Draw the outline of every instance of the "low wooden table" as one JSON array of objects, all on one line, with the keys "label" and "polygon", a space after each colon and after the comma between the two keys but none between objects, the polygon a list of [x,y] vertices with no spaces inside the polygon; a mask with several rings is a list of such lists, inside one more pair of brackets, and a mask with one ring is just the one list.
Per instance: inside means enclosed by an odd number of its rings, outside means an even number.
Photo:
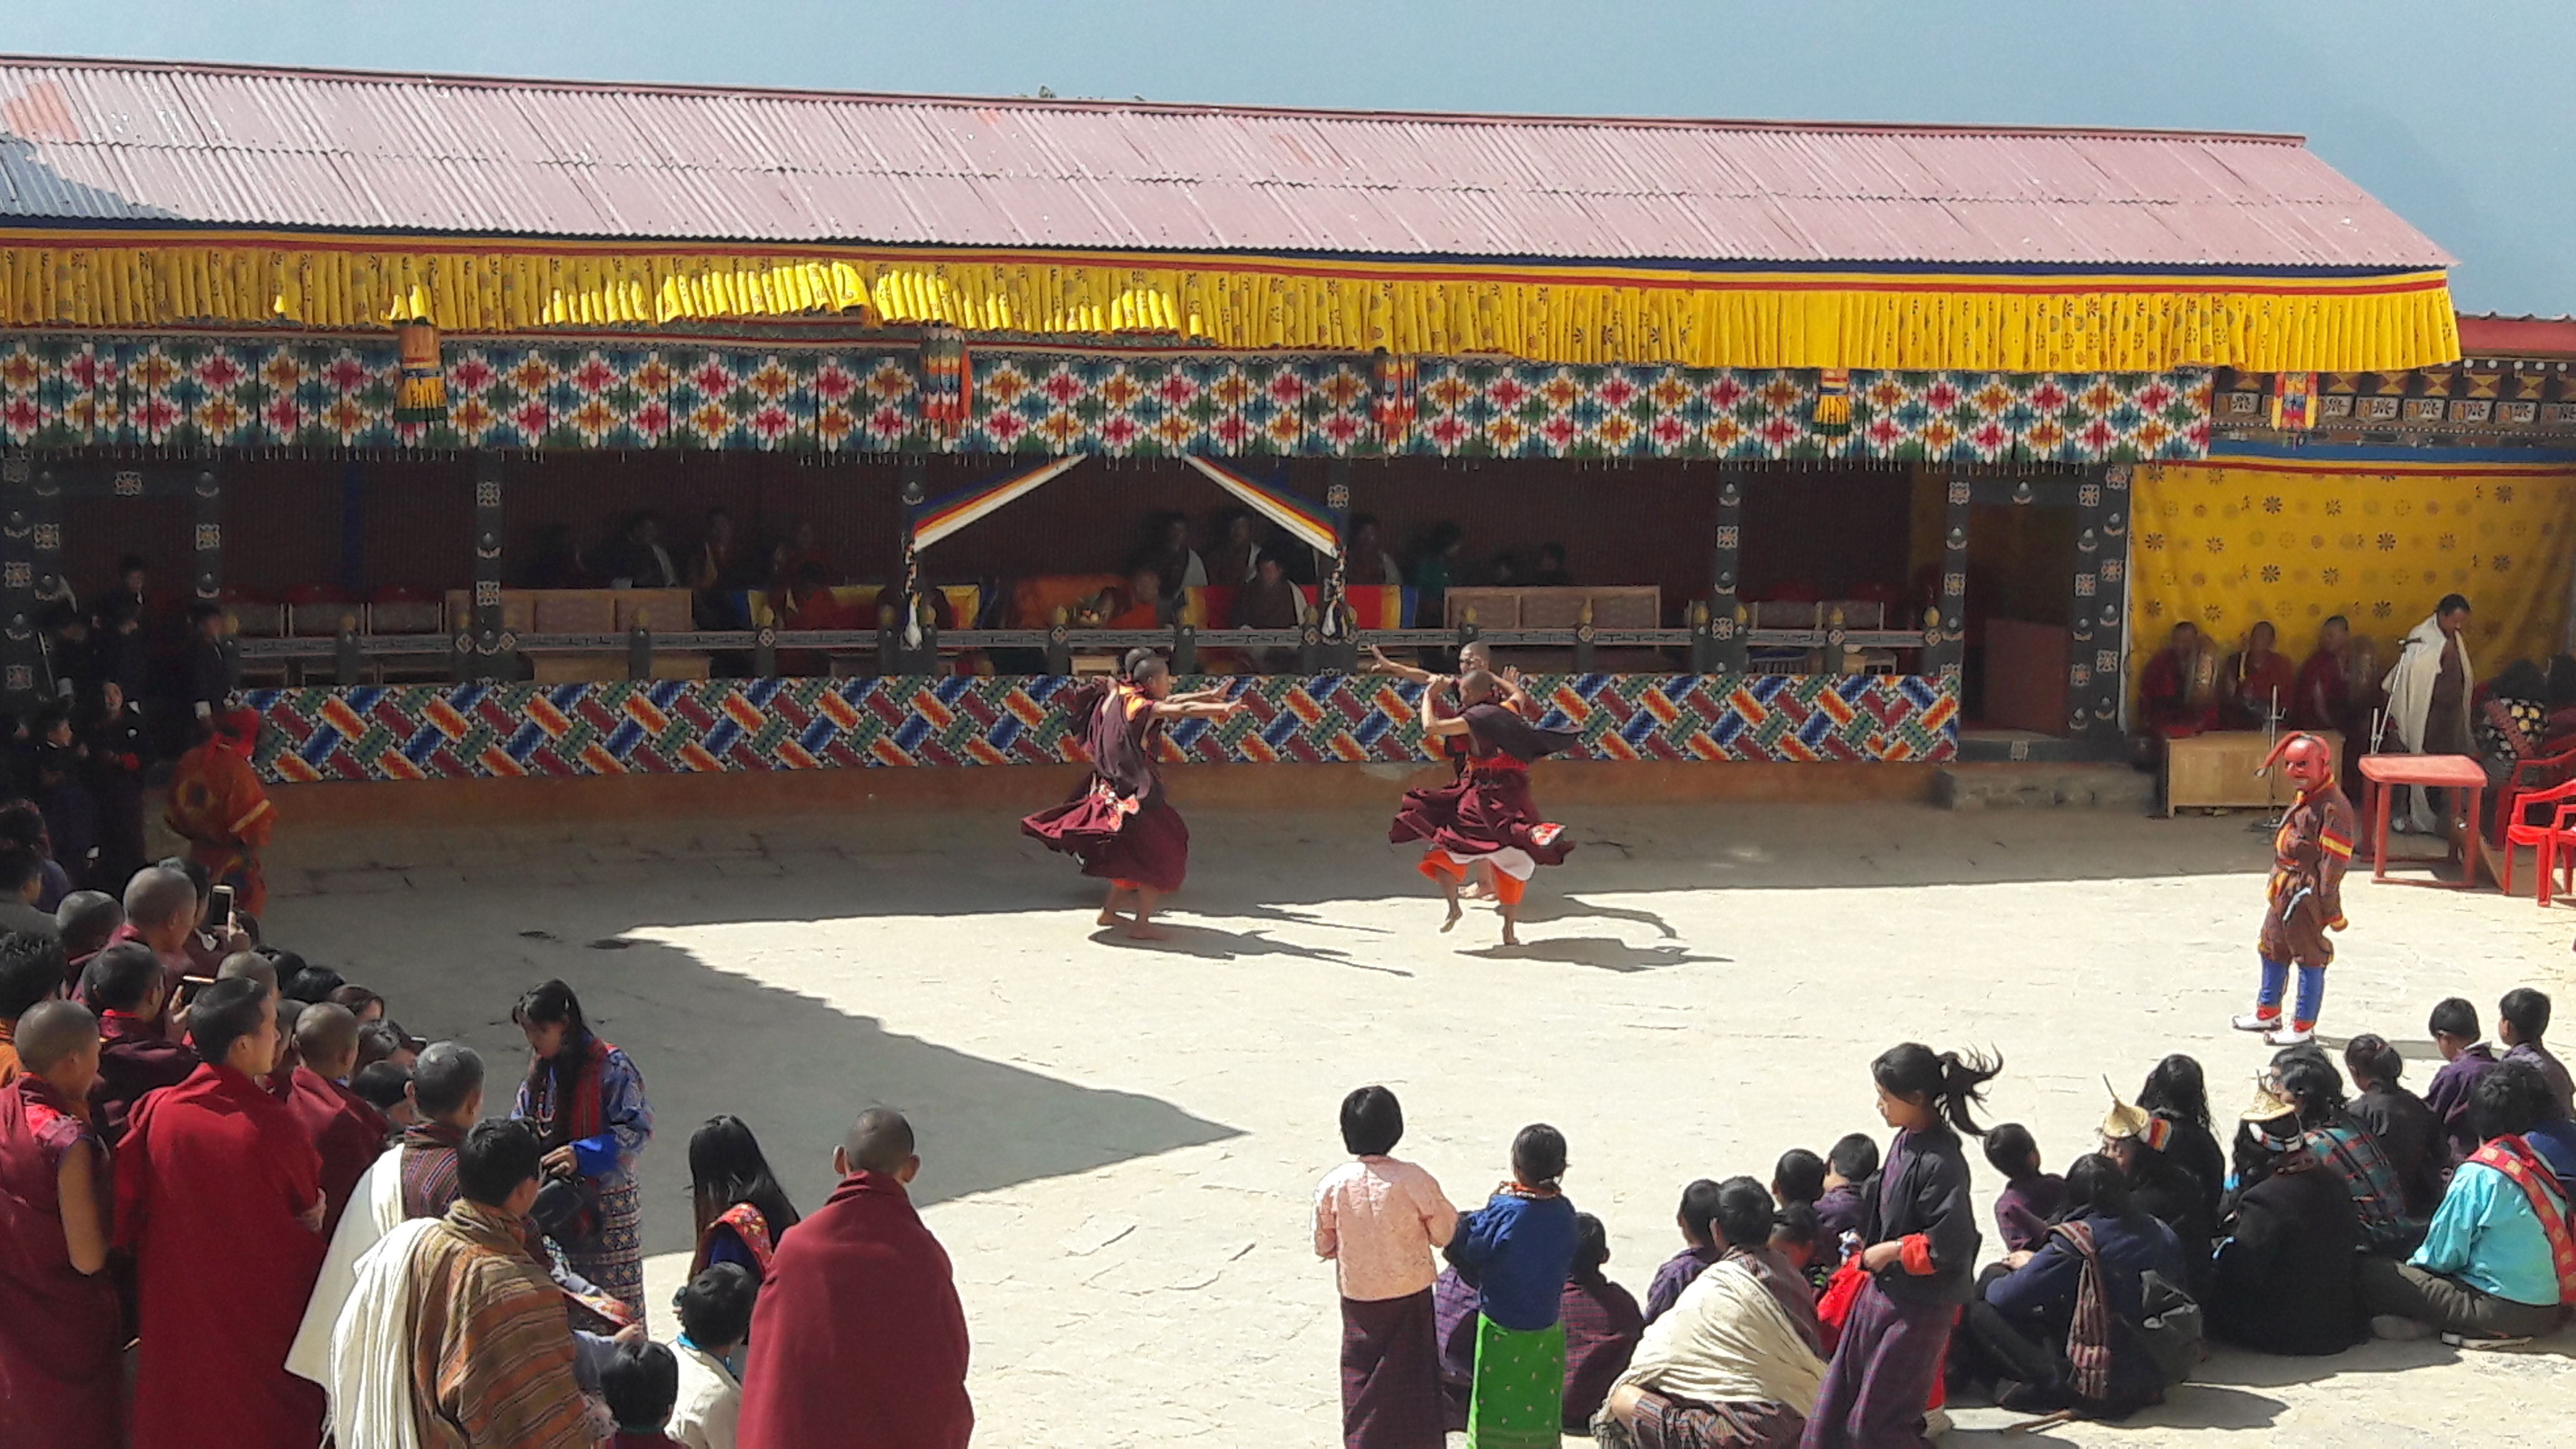
[{"label": "low wooden table", "polygon": [[[2367,786],[2364,827],[2369,833],[2374,882],[2384,880],[2390,860],[2387,848],[2391,786],[2420,786],[2466,793],[2465,824],[2455,794],[2445,812],[2446,860],[2460,864],[2460,877],[2454,888],[2474,887],[2483,858],[2478,832],[2483,793],[2488,783],[2485,770],[2469,756],[2384,753],[2363,756],[2356,762]],[[2405,861],[2431,863],[2432,857],[2408,856]]]},{"label": "low wooden table", "polygon": [[[2216,731],[2167,741],[2165,764],[2165,814],[2191,808],[2282,808],[2296,799],[2296,789],[2278,769],[2257,775],[2275,740],[2260,731]],[[2343,738],[2335,732],[2322,732],[2338,759],[2342,756]]]}]

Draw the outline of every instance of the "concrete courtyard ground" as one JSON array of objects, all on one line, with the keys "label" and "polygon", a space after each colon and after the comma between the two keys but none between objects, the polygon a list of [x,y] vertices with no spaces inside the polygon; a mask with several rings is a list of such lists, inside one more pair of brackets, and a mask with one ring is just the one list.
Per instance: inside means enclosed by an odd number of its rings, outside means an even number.
[{"label": "concrete courtyard ground", "polygon": [[[1568,809],[1581,849],[1534,888],[1521,950],[1496,949],[1490,915],[1438,934],[1439,908],[1375,812],[1194,813],[1194,872],[1158,948],[1108,938],[1090,923],[1098,896],[1069,862],[1020,839],[1006,810],[358,833],[288,829],[276,852],[270,935],[385,992],[408,1027],[477,1044],[509,1079],[526,1060],[506,1013],[520,989],[559,974],[645,1074],[659,1127],[642,1167],[657,1335],[688,1248],[686,1137],[717,1111],[748,1118],[801,1206],[826,1196],[829,1150],[857,1108],[887,1102],[912,1115],[926,1162],[915,1193],[952,1256],[972,1328],[980,1442],[999,1446],[1326,1445],[1337,1441],[1336,1316],[1331,1271],[1310,1253],[1311,1185],[1340,1158],[1334,1109],[1348,1088],[1376,1080],[1401,1093],[1411,1128],[1403,1147],[1466,1205],[1492,1189],[1519,1126],[1549,1120],[1571,1139],[1570,1196],[1609,1225],[1613,1275],[1636,1291],[1677,1244],[1672,1205],[1691,1177],[1768,1173],[1781,1151],[1878,1128],[1866,1062],[1896,1040],[1997,1048],[2008,1061],[1990,1115],[2029,1123],[2054,1167],[2091,1145],[2108,1076],[2125,1091],[2166,1051],[2199,1055],[2225,1112],[2268,1053],[2225,1027],[2248,993],[2267,839],[2242,817],[2156,821],[2107,810],[1949,812],[1918,806],[1703,805]],[[2156,1446],[2242,1441],[2386,1446],[2563,1442],[2576,1402],[2576,1333],[2519,1352],[2462,1355],[2434,1343],[2374,1343],[2321,1362],[2221,1353],[2197,1381],[2133,1422],[2002,1438],[2005,1414],[1965,1410],[1951,1442]],[[2540,984],[2576,1019],[2576,912],[2356,876],[2325,1015],[2331,1037],[2375,1029],[2401,1044],[2419,1087],[2435,1063],[2422,1024],[2435,999]],[[1999,1184],[1978,1164],[1981,1208]]]}]

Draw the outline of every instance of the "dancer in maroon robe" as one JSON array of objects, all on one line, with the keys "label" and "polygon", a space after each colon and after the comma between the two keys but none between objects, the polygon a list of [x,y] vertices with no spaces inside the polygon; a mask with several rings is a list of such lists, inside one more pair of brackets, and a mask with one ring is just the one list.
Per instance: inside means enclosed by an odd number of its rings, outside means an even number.
[{"label": "dancer in maroon robe", "polygon": [[833,1160],[844,1179],[826,1203],[781,1240],[754,1310],[735,1443],[739,1449],[807,1449],[824,1444],[859,1449],[965,1449],[974,1428],[973,1408],[965,1387],[970,1345],[949,1259],[913,1208],[906,1186],[920,1169],[911,1127],[899,1113],[873,1108],[860,1116]]},{"label": "dancer in maroon robe", "polygon": [[106,1273],[111,1207],[108,1149],[89,1125],[86,1100],[100,1056],[97,1023],[87,1009],[69,1001],[44,1001],[19,1019],[16,1040],[26,1073],[0,1089],[0,1326],[0,1449],[122,1449],[122,1313],[113,1285]]},{"label": "dancer in maroon robe", "polygon": [[1429,845],[1419,869],[1441,885],[1449,907],[1443,931],[1453,928],[1461,916],[1459,888],[1471,866],[1491,864],[1506,945],[1517,945],[1516,922],[1525,885],[1537,866],[1560,864],[1572,847],[1561,826],[1540,819],[1530,794],[1527,769],[1533,760],[1579,743],[1574,733],[1538,728],[1498,700],[1499,683],[1488,671],[1474,670],[1455,681],[1462,710],[1456,718],[1439,718],[1433,701],[1444,680],[1425,686],[1420,725],[1427,742],[1462,736],[1469,746],[1465,769],[1452,784],[1409,790],[1388,834],[1392,842],[1423,840]]},{"label": "dancer in maroon robe", "polygon": [[[1245,708],[1219,688],[1174,695],[1172,675],[1162,658],[1142,650],[1130,656],[1126,677],[1107,683],[1068,686],[1052,699],[1069,716],[1093,771],[1071,800],[1024,818],[1023,832],[1054,850],[1079,857],[1085,874],[1110,880],[1111,888],[1099,918],[1101,927],[1123,927],[1136,939],[1164,939],[1150,919],[1162,898],[1179,889],[1186,875],[1188,843],[1187,825],[1165,797],[1156,760],[1165,723],[1174,719],[1227,717]],[[1132,907],[1133,921],[1121,914],[1122,903]]]},{"label": "dancer in maroon robe", "polygon": [[324,1401],[322,1388],[283,1367],[326,1250],[318,1154],[289,1109],[260,1085],[278,1050],[274,999],[259,982],[245,977],[216,983],[198,994],[190,1011],[190,1032],[203,1065],[184,1082],[146,1096],[134,1112],[116,1171],[116,1240],[136,1261],[140,1347],[132,1430],[132,1449],[311,1449],[319,1443]]}]

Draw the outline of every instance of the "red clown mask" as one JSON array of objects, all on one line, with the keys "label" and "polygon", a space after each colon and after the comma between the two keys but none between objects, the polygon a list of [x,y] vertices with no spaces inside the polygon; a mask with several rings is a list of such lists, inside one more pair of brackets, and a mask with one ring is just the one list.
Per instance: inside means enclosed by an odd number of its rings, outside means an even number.
[{"label": "red clown mask", "polygon": [[2330,782],[2335,774],[2330,744],[2313,734],[2295,733],[2281,738],[2263,764],[2265,771],[2279,765],[2283,774],[2303,792],[2319,789]]}]

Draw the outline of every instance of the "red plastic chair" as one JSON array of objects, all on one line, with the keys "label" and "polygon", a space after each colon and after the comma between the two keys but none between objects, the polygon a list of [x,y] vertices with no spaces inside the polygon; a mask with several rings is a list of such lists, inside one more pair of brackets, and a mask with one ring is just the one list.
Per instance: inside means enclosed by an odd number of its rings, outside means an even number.
[{"label": "red plastic chair", "polygon": [[[2526,823],[2517,818],[2506,825],[2499,879],[2500,890],[2510,896],[2517,847],[2534,846],[2537,876],[2536,901],[2544,908],[2552,902],[2552,875],[2563,863],[2576,868],[2576,827],[2571,827],[2571,814],[2576,814],[2576,804],[2559,803],[2548,826]],[[2576,778],[2541,790],[2524,793],[2519,798],[2523,805],[2576,801]]]},{"label": "red plastic chair", "polygon": [[2489,830],[2489,839],[2502,841],[2506,826],[2521,819],[2518,804],[2536,790],[2576,778],[2576,748],[2542,758],[2518,760],[2497,788],[2493,818]]}]

